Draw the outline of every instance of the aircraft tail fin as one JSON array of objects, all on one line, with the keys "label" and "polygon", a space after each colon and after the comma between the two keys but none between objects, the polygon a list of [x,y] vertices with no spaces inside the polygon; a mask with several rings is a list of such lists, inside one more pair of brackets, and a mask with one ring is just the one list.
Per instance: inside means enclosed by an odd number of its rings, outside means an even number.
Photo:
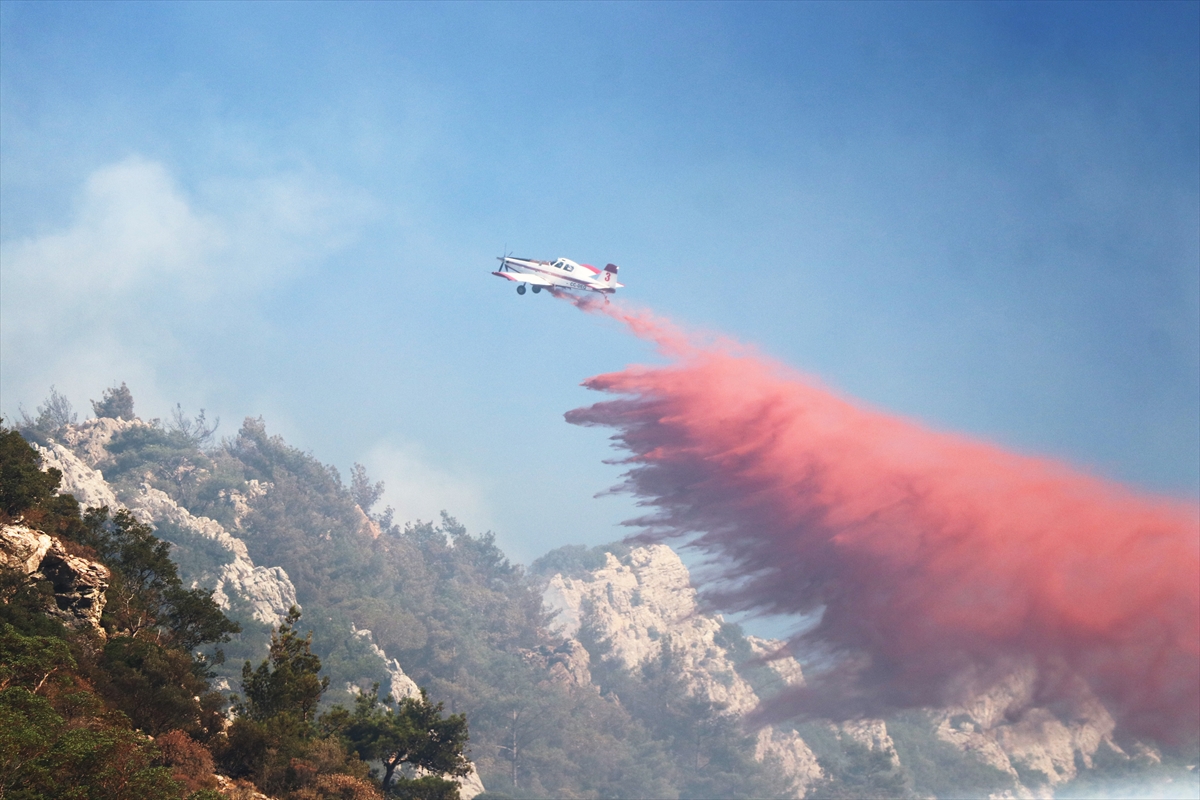
[{"label": "aircraft tail fin", "polygon": [[598,276],[603,282],[605,287],[604,291],[614,291],[619,286],[617,279],[619,267],[616,264],[608,263],[605,268]]}]

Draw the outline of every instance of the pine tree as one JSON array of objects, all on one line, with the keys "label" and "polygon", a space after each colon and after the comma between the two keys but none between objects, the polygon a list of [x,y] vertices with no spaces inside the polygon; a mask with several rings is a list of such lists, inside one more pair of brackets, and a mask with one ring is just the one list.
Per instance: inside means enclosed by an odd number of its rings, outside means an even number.
[{"label": "pine tree", "polygon": [[[404,795],[419,789],[422,797],[457,797],[457,785],[452,781],[437,777],[441,775],[464,776],[470,771],[470,764],[464,753],[468,737],[466,716],[460,714],[443,717],[443,703],[432,704],[423,688],[419,697],[405,698],[396,703],[390,694],[380,701],[377,682],[371,692],[357,696],[354,712],[332,717],[341,722],[342,735],[364,761],[381,761],[385,771],[382,784],[385,793],[391,791]],[[403,765],[425,775],[415,778],[395,775]]]}]

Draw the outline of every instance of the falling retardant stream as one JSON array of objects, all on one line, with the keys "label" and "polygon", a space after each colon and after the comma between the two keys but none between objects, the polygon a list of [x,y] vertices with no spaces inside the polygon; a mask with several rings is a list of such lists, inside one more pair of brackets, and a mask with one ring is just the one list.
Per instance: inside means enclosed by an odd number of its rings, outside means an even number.
[{"label": "falling retardant stream", "polygon": [[627,469],[621,487],[650,512],[630,522],[646,541],[684,541],[708,556],[712,578],[704,594],[716,608],[774,614],[820,614],[820,622],[794,640],[832,665],[758,710],[761,722],[807,714],[840,719],[960,702],[1021,667],[1037,668],[1036,704],[1068,703],[1086,691],[1101,699],[1125,733],[1181,744],[1195,742],[1200,721],[1200,510],[1184,501],[1141,494],[1052,460],[1019,455],[965,436],[945,433],[838,396],[815,381],[729,340],[706,342],[647,312],[573,298],[578,307],[615,318],[670,358],[665,366],[636,366],[591,378],[583,385],[614,397],[566,414],[572,424],[610,427]]}]

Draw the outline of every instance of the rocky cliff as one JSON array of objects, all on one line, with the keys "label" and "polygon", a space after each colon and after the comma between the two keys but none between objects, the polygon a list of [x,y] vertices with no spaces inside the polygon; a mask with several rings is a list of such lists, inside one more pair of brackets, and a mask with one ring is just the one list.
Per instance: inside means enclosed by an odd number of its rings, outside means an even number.
[{"label": "rocky cliff", "polygon": [[[254,619],[271,626],[279,625],[292,605],[297,604],[295,588],[283,568],[257,566],[249,556],[245,542],[229,533],[221,524],[209,518],[195,516],[162,491],[143,481],[133,490],[119,491],[106,482],[102,473],[95,465],[103,463],[107,457],[106,446],[115,433],[145,424],[138,420],[131,421],[100,418],[64,428],[60,435],[64,443],[52,440],[46,446],[34,445],[41,455],[44,467],[54,467],[62,471],[61,491],[75,496],[84,507],[107,506],[111,509],[128,508],[140,521],[153,525],[167,523],[214,543],[228,552],[229,558],[216,573],[194,577],[194,582],[214,590],[214,598],[226,611],[231,607],[231,595],[245,603]],[[246,496],[261,496],[266,490],[255,481],[230,501],[237,509],[237,501],[246,508]]]},{"label": "rocky cliff", "polygon": [[[673,550],[663,544],[636,548],[623,560],[608,552],[605,565],[582,578],[551,576],[542,598],[549,612],[556,614],[551,623],[568,641],[567,650],[587,651],[577,642],[582,630],[605,643],[611,656],[631,670],[659,656],[665,644],[671,647],[691,693],[724,709],[727,714],[741,716],[753,710],[761,700],[739,669],[740,665],[723,640],[722,618],[701,613],[688,570]],[[756,752],[757,759],[774,758],[796,783],[800,795],[823,776],[815,754],[796,732],[768,727],[759,730]],[[803,681],[802,670],[794,658],[787,656],[766,663],[787,682]],[[762,655],[780,650],[784,643],[756,638],[754,645]]]},{"label": "rocky cliff", "polygon": [[[1081,767],[1091,768],[1100,749],[1124,756],[1124,752],[1111,738],[1116,724],[1103,705],[1081,685],[1075,702],[1056,715],[1047,709],[1034,706],[1032,700],[1037,681],[1037,673],[1031,666],[1015,670],[1005,679],[963,706],[938,710],[936,716],[938,737],[1010,775],[1018,784],[1027,779],[1042,785],[1041,794],[1076,777]],[[1024,787],[1036,794],[1038,787]]]},{"label": "rocky cliff", "polygon": [[[581,638],[602,641],[608,655],[632,669],[658,656],[666,643],[675,650],[692,694],[723,706],[727,714],[742,715],[766,699],[753,688],[752,671],[767,668],[773,672],[780,686],[804,682],[802,666],[792,655],[770,659],[784,648],[783,642],[745,635],[736,643],[720,616],[702,613],[686,566],[667,545],[637,547],[622,558],[608,552],[604,565],[576,578],[557,573],[548,580],[543,603],[554,615],[551,623],[573,649]],[[925,735],[953,746],[968,760],[988,765],[1008,776],[1010,787],[994,792],[995,797],[1052,797],[1054,788],[1076,777],[1081,767],[1090,768],[1099,750],[1124,755],[1113,739],[1114,721],[1105,708],[1082,689],[1074,707],[1052,711],[1031,704],[1037,676],[1031,669],[1021,669],[961,707],[927,710]],[[817,753],[796,729],[777,725],[758,732],[758,759],[773,757],[794,778],[802,793],[825,778]],[[906,767],[886,721],[877,719],[825,725],[825,742],[853,742],[881,755],[898,771]],[[574,669],[574,675],[586,675],[586,666]]]}]

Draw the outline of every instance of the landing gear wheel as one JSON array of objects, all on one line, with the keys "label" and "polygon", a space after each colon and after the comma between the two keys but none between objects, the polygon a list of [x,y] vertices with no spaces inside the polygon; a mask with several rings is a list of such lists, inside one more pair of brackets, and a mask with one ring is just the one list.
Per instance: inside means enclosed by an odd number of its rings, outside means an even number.
[{"label": "landing gear wheel", "polygon": [[540,293],[542,287],[540,286],[534,285],[532,288],[533,293],[538,294],[536,293]]},{"label": "landing gear wheel", "polygon": [[526,291],[526,288],[524,284],[519,284],[516,290],[519,295],[524,295]]}]

